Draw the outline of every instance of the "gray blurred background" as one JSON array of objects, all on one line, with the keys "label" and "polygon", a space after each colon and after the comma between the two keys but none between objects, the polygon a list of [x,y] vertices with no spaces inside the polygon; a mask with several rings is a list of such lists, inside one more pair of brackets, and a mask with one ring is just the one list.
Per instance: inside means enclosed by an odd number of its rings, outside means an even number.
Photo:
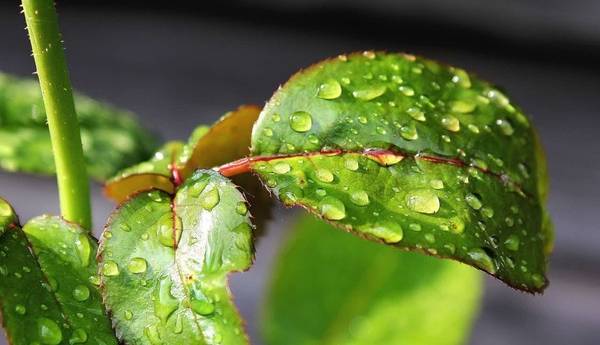
[{"label": "gray blurred background", "polygon": [[[280,84],[298,69],[331,55],[365,49],[412,52],[465,68],[504,87],[512,97],[530,115],[539,130],[547,152],[552,186],[549,204],[556,228],[556,248],[550,266],[550,286],[544,295],[534,297],[517,292],[488,277],[484,304],[471,338],[470,344],[498,345],[563,344],[600,345],[600,230],[598,226],[600,195],[600,0],[466,0],[350,1],[252,0],[211,4],[198,1],[193,5],[172,1],[151,6],[141,1],[105,1],[91,2],[57,1],[74,86],[84,93],[136,112],[145,125],[167,139],[184,139],[199,123],[210,123],[223,113],[245,103],[263,104]],[[256,263],[250,271],[231,278],[238,305],[245,318],[254,344],[261,344],[257,329],[258,312],[272,260],[294,212],[278,209],[266,236],[259,241]],[[24,221],[40,213],[58,213],[55,183],[52,178],[1,173],[0,194],[12,202]],[[34,69],[17,1],[0,2],[0,70],[29,77]],[[100,186],[93,185],[95,226],[99,230],[114,205],[102,197]]]}]

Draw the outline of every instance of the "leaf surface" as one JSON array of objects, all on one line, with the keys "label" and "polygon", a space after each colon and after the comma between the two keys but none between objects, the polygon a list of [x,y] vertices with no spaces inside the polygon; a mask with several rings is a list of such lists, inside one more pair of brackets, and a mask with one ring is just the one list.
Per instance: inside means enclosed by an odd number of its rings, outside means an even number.
[{"label": "leaf surface", "polygon": [[477,311],[481,295],[482,283],[481,274],[470,267],[457,263],[399,251],[362,240],[335,230],[325,223],[305,216],[300,220],[279,254],[263,313],[262,332],[266,343],[279,345],[326,344],[370,345],[419,344],[454,345],[463,344],[468,336],[471,323]]},{"label": "leaf surface", "polygon": [[409,55],[366,52],[324,61],[297,74],[274,94],[263,110],[253,129],[251,165],[271,190],[288,205],[301,205],[335,225],[363,236],[399,247],[466,262],[501,279],[511,286],[531,292],[540,292],[547,284],[545,273],[547,256],[544,250],[551,242],[543,203],[545,166],[538,141],[529,120],[498,88],[459,69]]},{"label": "leaf surface", "polygon": [[111,312],[118,337],[129,344],[246,344],[247,340],[226,282],[227,274],[234,271],[243,271],[249,267],[253,259],[252,229],[245,199],[233,184],[216,172],[199,170],[181,185],[174,196],[157,190],[138,194],[123,204],[113,215],[104,232],[100,254],[102,283],[105,302]]},{"label": "leaf surface", "polygon": [[[38,82],[27,79],[19,79],[0,73],[0,167],[6,170],[45,174],[55,174],[50,140],[44,107]],[[132,114],[93,100],[81,94],[75,94],[75,102],[81,129],[82,142],[89,175],[97,180],[105,180],[123,168],[148,158],[155,148],[155,139],[144,130],[133,118]]]},{"label": "leaf surface", "polygon": [[[8,335],[9,343],[14,345],[49,344],[96,344],[101,345],[118,344],[101,302],[101,297],[95,285],[97,266],[94,259],[96,244],[86,231],[57,217],[44,216],[33,219],[21,230],[13,213],[13,221],[3,227],[6,231],[0,238],[0,308],[4,327]],[[1,208],[6,206],[6,202],[0,201]]]}]

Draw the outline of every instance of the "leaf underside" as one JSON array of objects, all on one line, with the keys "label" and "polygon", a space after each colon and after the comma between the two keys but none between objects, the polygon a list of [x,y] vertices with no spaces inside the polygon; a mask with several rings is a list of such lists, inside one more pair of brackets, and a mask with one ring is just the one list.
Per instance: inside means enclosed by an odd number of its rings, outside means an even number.
[{"label": "leaf underside", "polygon": [[367,52],[324,61],[297,74],[274,94],[263,110],[253,129],[252,144],[252,168],[286,205],[300,205],[335,225],[363,236],[399,247],[468,263],[497,277],[513,287],[532,292],[540,292],[548,284],[545,276],[547,248],[551,248],[550,221],[545,215],[543,197],[546,193],[545,165],[539,144],[529,121],[497,88],[461,70],[409,55]]},{"label": "leaf underside", "polygon": [[411,253],[405,253],[362,240],[341,232],[322,222],[305,216],[299,222],[277,258],[276,265],[263,313],[262,332],[267,344],[285,345],[320,344],[372,344],[422,344],[455,345],[464,343],[481,297],[482,281],[480,273],[467,266]]},{"label": "leaf underside", "polygon": [[[55,174],[50,138],[46,122],[46,117],[39,84],[33,80],[19,79],[0,73],[0,168],[10,171],[19,171],[32,173]],[[155,140],[133,118],[132,114],[95,101],[78,93],[75,97],[75,102],[81,129],[82,145],[89,175],[97,180],[105,180],[123,168],[148,158],[155,148]]]},{"label": "leaf underside", "polygon": [[[94,259],[96,244],[86,231],[57,217],[44,216],[33,219],[21,230],[13,216],[14,221],[5,227],[5,232],[0,238],[0,309],[4,327],[8,335],[9,343],[14,345],[49,344],[96,344],[100,345],[117,344],[110,323],[102,305],[100,295],[95,285],[97,266]],[[0,201],[0,206],[7,203]]]},{"label": "leaf underside", "polygon": [[252,229],[245,199],[232,183],[215,172],[200,170],[182,184],[174,195],[157,190],[139,193],[120,206],[113,215],[103,234],[100,254],[102,287],[105,302],[111,313],[118,337],[128,344],[247,344],[242,323],[233,303],[226,279],[229,272],[246,270],[250,266],[253,256]]}]

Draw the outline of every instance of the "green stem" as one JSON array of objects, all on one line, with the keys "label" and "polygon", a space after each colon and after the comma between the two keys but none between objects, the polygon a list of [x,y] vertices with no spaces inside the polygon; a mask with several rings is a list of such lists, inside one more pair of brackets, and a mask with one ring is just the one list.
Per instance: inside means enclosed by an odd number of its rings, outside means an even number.
[{"label": "green stem", "polygon": [[82,148],[79,126],[75,109],[71,85],[67,69],[63,46],[58,26],[57,16],[53,0],[22,0],[23,7],[44,102],[55,161],[61,210],[62,215],[65,219],[79,224],[88,230],[91,226],[91,213],[89,185]]}]

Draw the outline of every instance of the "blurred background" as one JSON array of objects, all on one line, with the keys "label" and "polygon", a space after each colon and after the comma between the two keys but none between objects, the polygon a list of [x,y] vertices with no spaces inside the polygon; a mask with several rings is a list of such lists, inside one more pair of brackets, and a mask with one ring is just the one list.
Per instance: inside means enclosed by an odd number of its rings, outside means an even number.
[{"label": "blurred background", "polygon": [[[483,306],[469,343],[486,345],[523,344],[600,344],[600,235],[598,211],[600,200],[600,0],[452,0],[377,0],[363,1],[271,0],[225,1],[220,4],[165,2],[149,5],[147,1],[58,1],[58,10],[74,87],[88,95],[136,112],[145,125],[167,139],[185,139],[197,124],[213,122],[223,113],[245,103],[263,104],[278,86],[299,69],[328,56],[365,49],[381,49],[419,54],[464,68],[505,88],[514,101],[530,115],[540,132],[547,154],[552,185],[549,206],[556,228],[556,248],[550,265],[550,286],[544,295],[533,297],[510,289],[488,277]],[[257,329],[259,307],[274,256],[295,212],[278,208],[266,235],[258,243],[256,263],[249,272],[234,275],[231,280],[237,304],[246,320],[254,344],[261,344]],[[44,212],[59,213],[54,179],[0,172],[0,194],[12,202],[23,220]],[[0,5],[0,71],[29,77],[34,69],[23,21],[17,1],[4,1]],[[95,228],[99,230],[114,205],[102,197],[100,185],[93,185]]]}]

